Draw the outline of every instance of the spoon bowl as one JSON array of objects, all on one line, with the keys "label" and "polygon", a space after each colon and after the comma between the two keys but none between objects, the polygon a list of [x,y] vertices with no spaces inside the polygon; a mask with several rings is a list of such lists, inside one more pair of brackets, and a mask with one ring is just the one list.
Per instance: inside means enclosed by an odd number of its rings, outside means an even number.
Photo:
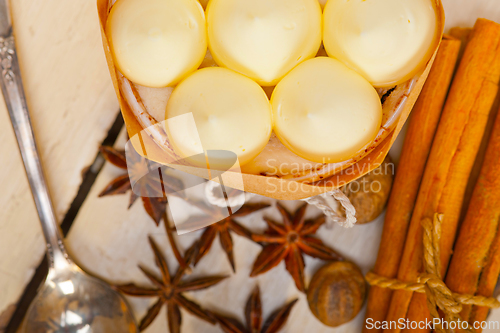
[{"label": "spoon bowl", "polygon": [[37,296],[31,305],[25,318],[23,331],[33,333],[89,333],[112,332],[138,332],[134,319],[128,310],[125,299],[117,292],[104,282],[85,273],[74,264],[68,264],[67,269],[51,270],[45,282],[41,287]]}]

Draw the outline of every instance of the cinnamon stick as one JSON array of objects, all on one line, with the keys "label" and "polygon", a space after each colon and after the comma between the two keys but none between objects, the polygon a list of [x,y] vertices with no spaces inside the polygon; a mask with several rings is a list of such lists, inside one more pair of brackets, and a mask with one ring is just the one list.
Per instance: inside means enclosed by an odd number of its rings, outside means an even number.
[{"label": "cinnamon stick", "polygon": [[[382,238],[377,260],[373,270],[376,274],[390,278],[395,278],[397,274],[409,223],[432,142],[455,68],[461,44],[459,40],[452,38],[447,38],[442,40],[440,47],[429,75],[420,95],[413,109],[392,191],[388,204]],[[385,319],[392,294],[391,290],[373,286],[370,290],[368,298],[366,317],[374,321],[381,321]],[[369,329],[367,325],[362,332],[381,332],[381,329]]]},{"label": "cinnamon stick", "polygon": [[[486,152],[482,168],[469,205],[466,217],[461,227],[446,279],[447,286],[454,292],[465,294],[477,294],[488,297],[492,296],[500,271],[500,237],[498,233],[500,222],[500,174],[497,169],[500,164],[500,113],[496,119],[491,137]],[[462,320],[470,320],[471,324],[479,318],[485,321],[488,308],[477,309],[471,317],[471,306],[464,305],[461,314]]]},{"label": "cinnamon stick", "polygon": [[455,28],[451,28],[449,32],[448,31],[448,35],[454,38],[459,39],[462,43],[460,50],[459,57],[460,60],[462,56],[466,46],[469,40],[470,35],[472,31],[472,28],[453,27]]},{"label": "cinnamon stick", "polygon": [[[464,203],[462,209],[460,221],[464,219],[467,212],[468,206],[476,183],[480,173],[489,139],[495,120],[496,113],[491,111],[484,137],[479,150],[478,156],[473,167],[464,198]],[[454,27],[448,33],[448,35],[461,40],[462,44],[459,55],[460,60],[462,56],[473,28],[468,28]],[[500,94],[499,94],[494,105],[493,109],[496,110],[500,107]]]},{"label": "cinnamon stick", "polygon": [[[459,220],[464,195],[469,177],[485,130],[488,117],[498,91],[498,84],[500,80],[500,25],[484,19],[480,19],[476,22],[453,82],[432,147],[420,188],[415,208],[412,216],[403,254],[398,273],[398,279],[409,282],[416,281],[423,269],[422,260],[423,246],[421,221],[426,218],[432,218],[435,213],[444,213],[440,245],[442,268],[441,274],[444,276],[450,258]],[[416,294],[406,291],[395,291],[393,295],[386,320],[397,321],[402,318],[418,322],[431,319],[424,294]],[[398,327],[386,332],[399,332],[402,330]],[[428,332],[426,328],[409,331]]]},{"label": "cinnamon stick", "polygon": [[[491,248],[488,256],[489,260],[485,266],[480,279],[476,294],[486,296],[492,296],[494,292],[500,273],[500,234],[497,230],[497,234]],[[473,306],[469,319],[470,323],[478,322],[482,322],[486,320],[489,313],[490,309],[486,307],[481,307]],[[476,329],[476,333],[481,333],[482,329]]]}]

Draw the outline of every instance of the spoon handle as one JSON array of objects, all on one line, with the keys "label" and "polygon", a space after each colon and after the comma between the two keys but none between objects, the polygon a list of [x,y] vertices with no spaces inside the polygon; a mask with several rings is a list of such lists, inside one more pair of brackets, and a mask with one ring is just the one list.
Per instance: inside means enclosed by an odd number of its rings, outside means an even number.
[{"label": "spoon handle", "polygon": [[13,34],[11,27],[5,36],[0,36],[0,67],[1,71],[0,84],[17,140],[24,164],[42,227],[47,246],[47,254],[51,268],[56,268],[68,264],[67,255],[64,249],[61,232],[58,226],[40,161],[25,98]]}]

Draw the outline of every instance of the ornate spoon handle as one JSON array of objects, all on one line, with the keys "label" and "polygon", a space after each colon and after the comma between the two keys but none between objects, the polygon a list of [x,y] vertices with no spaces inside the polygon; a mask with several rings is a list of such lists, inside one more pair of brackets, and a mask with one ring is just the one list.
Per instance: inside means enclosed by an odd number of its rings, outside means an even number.
[{"label": "ornate spoon handle", "polygon": [[1,77],[0,84],[21,153],[27,175],[38,213],[47,245],[47,253],[51,269],[67,265],[67,255],[64,249],[62,241],[62,236],[57,223],[44,176],[36,145],[32,127],[26,103],[15,45],[12,29],[8,29],[11,31],[5,36],[0,36],[0,59]]}]

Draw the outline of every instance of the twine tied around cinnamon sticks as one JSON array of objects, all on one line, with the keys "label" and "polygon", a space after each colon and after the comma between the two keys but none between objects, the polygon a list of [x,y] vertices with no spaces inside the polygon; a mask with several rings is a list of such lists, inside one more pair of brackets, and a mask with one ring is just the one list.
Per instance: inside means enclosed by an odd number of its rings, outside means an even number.
[{"label": "twine tied around cinnamon sticks", "polygon": [[[420,275],[417,282],[413,283],[382,277],[370,271],[366,276],[366,280],[370,285],[393,290],[403,290],[421,293],[425,293],[427,297],[427,305],[433,318],[440,318],[438,308],[443,311],[447,322],[458,321],[463,304],[481,306],[492,308],[500,308],[500,303],[496,298],[453,293],[445,284],[441,275],[440,245],[441,231],[441,227],[444,215],[435,213],[433,221],[429,218],[424,219],[421,223],[424,231],[423,241],[424,249],[424,259],[425,273]],[[439,333],[447,333],[440,325],[436,328]],[[465,331],[470,332],[475,332],[469,325]]]}]

